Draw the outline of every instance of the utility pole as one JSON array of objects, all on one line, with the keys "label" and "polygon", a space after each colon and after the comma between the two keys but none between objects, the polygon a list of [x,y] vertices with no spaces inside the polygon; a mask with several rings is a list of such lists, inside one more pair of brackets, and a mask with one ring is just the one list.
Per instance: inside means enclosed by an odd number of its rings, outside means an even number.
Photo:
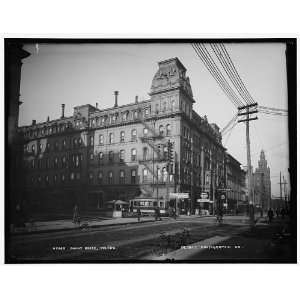
[{"label": "utility pole", "polygon": [[281,175],[281,171],[280,174],[280,183],[279,181],[280,187],[280,206],[282,203],[282,186]]},{"label": "utility pole", "polygon": [[238,108],[239,111],[238,116],[246,116],[246,118],[241,118],[243,119],[238,120],[238,122],[246,122],[246,137],[247,157],[248,189],[249,211],[249,216],[251,224],[254,224],[254,209],[252,183],[252,176],[251,159],[250,142],[249,125],[249,121],[258,119],[257,116],[252,118],[250,118],[250,114],[258,113],[257,112],[257,103],[256,103],[244,106]]},{"label": "utility pole", "polygon": [[288,208],[287,201],[287,196],[286,187],[287,183],[283,175],[283,183],[282,183],[284,186],[284,197],[286,209]]}]

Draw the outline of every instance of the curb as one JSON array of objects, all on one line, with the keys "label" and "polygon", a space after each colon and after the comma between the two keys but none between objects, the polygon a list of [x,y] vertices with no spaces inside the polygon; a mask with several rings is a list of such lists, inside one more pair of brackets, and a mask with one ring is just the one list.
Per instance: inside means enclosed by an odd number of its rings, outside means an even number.
[{"label": "curb", "polygon": [[155,222],[155,220],[144,220],[146,221],[134,222],[121,223],[103,224],[98,224],[92,225],[85,227],[83,226],[71,228],[67,228],[51,229],[39,230],[33,231],[15,232],[11,232],[11,235],[14,236],[27,235],[43,233],[56,232],[68,231],[75,230],[80,230],[86,228],[91,228],[106,227],[111,226],[124,225],[137,224],[142,223]]}]

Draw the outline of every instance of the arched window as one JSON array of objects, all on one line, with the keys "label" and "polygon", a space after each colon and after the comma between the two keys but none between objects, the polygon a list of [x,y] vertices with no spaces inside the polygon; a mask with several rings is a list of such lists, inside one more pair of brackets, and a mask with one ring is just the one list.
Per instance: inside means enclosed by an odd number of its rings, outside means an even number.
[{"label": "arched window", "polygon": [[166,146],[165,145],[163,149],[164,155],[163,153],[164,159],[166,159],[168,158],[168,147]]},{"label": "arched window", "polygon": [[166,126],[166,135],[169,136],[171,135],[171,126],[172,125],[168,124]]},{"label": "arched window", "polygon": [[109,133],[109,142],[110,144],[114,143],[114,134],[113,133]]},{"label": "arched window", "polygon": [[159,127],[159,135],[162,136],[164,135],[164,127],[165,126],[161,125]]},{"label": "arched window", "polygon": [[62,166],[63,168],[66,167],[66,156],[63,156],[62,159]]},{"label": "arched window", "polygon": [[104,156],[103,152],[99,152],[99,163],[103,163],[104,157]]},{"label": "arched window", "polygon": [[124,170],[120,170],[120,177],[119,178],[120,184],[124,184],[125,182],[125,171]]},{"label": "arched window", "polygon": [[136,170],[134,169],[135,170],[131,170],[131,184],[136,184]]},{"label": "arched window", "polygon": [[89,142],[90,146],[93,146],[94,144],[94,137],[92,136],[90,136],[90,141]]},{"label": "arched window", "polygon": [[121,131],[120,134],[120,140],[121,144],[123,142],[125,142],[125,131]]},{"label": "arched window", "polygon": [[143,150],[143,160],[148,160],[148,156],[149,152],[147,147],[144,147]]},{"label": "arched window", "polygon": [[134,147],[132,150],[131,148],[131,161],[136,161],[137,157],[137,151]]},{"label": "arched window", "polygon": [[146,137],[148,134],[148,128],[145,127],[143,130],[143,135]]},{"label": "arched window", "polygon": [[103,145],[104,143],[104,138],[102,134],[100,134],[99,137],[99,145]]},{"label": "arched window", "polygon": [[168,176],[167,171],[166,167],[165,166],[162,170],[162,176],[163,182],[166,182],[167,180],[167,174]]},{"label": "arched window", "polygon": [[162,175],[161,170],[159,167],[157,170],[157,176],[158,182],[161,182],[162,180]]},{"label": "arched window", "polygon": [[125,160],[125,150],[121,149],[123,150],[120,150],[119,157],[121,163],[123,163]]},{"label": "arched window", "polygon": [[135,129],[134,128],[131,132],[131,139],[132,141],[136,141],[137,139],[137,130]]},{"label": "arched window", "polygon": [[155,113],[158,114],[160,109],[159,108],[159,103],[156,103],[155,108]]},{"label": "arched window", "polygon": [[108,176],[108,183],[111,184],[113,183],[113,172],[111,171],[109,171]]},{"label": "arched window", "polygon": [[128,116],[128,112],[124,112],[122,116],[123,121],[126,121]]},{"label": "arched window", "polygon": [[89,182],[92,183],[93,183],[94,174],[91,172],[89,174]]},{"label": "arched window", "polygon": [[109,161],[112,162],[113,162],[113,158],[114,154],[113,151],[109,151]]},{"label": "arched window", "polygon": [[164,102],[163,103],[163,109],[162,109],[164,113],[167,109],[167,105],[166,101]]},{"label": "arched window", "polygon": [[98,183],[101,184],[103,183],[103,175],[102,171],[99,171],[98,174]]},{"label": "arched window", "polygon": [[175,100],[172,100],[171,103],[171,111],[175,111]]}]

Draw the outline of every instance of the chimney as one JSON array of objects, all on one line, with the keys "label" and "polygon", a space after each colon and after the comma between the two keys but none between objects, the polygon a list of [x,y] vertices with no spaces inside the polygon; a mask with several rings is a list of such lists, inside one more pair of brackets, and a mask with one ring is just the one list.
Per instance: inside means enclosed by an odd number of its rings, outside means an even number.
[{"label": "chimney", "polygon": [[114,107],[118,107],[118,93],[120,92],[116,91],[114,92],[115,98],[115,103]]},{"label": "chimney", "polygon": [[62,109],[62,113],[61,118],[64,118],[64,116],[65,104],[63,104],[61,105]]},{"label": "chimney", "polygon": [[98,109],[98,102],[96,102],[96,109]]},{"label": "chimney", "polygon": [[50,121],[50,117],[48,115],[47,120],[48,123]]},{"label": "chimney", "polygon": [[135,99],[135,103],[138,103],[138,96],[136,94]]},{"label": "chimney", "polygon": [[32,120],[32,125],[36,125],[36,120]]}]

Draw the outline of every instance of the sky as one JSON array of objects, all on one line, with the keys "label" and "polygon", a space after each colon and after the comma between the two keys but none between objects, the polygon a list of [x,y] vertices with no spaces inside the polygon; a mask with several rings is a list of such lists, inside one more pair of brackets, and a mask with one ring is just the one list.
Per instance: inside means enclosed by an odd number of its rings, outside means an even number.
[{"label": "sky", "polygon": [[[65,103],[65,116],[73,115],[73,106],[88,104],[95,105],[98,101],[100,109],[108,108],[113,106],[115,89],[119,91],[119,106],[133,102],[137,94],[140,100],[149,99],[149,95],[152,79],[158,68],[159,61],[177,56],[186,68],[191,84],[195,101],[193,108],[200,116],[207,115],[209,123],[215,123],[222,129],[232,118],[237,111],[235,107],[223,92],[201,61],[190,44],[163,43],[157,44],[139,44],[69,44],[63,45],[51,44],[25,45],[24,49],[30,52],[31,56],[23,60],[21,83],[20,99],[23,103],[20,108],[19,125],[30,125],[34,118],[38,122],[46,121],[48,116],[52,119],[59,118],[61,113],[61,104]],[[230,56],[245,85],[256,102],[262,106],[287,109],[287,88],[286,75],[285,44],[275,43],[240,44],[225,44]],[[288,136],[287,117],[267,115],[259,112],[258,119],[250,123],[250,136],[252,167],[257,168],[260,151],[264,150],[271,171],[272,195],[279,196],[279,172],[281,171],[289,183],[288,172],[289,163],[288,148]],[[228,134],[223,137],[223,144],[228,150],[242,165],[246,165],[246,146],[245,123],[238,123]]]}]

